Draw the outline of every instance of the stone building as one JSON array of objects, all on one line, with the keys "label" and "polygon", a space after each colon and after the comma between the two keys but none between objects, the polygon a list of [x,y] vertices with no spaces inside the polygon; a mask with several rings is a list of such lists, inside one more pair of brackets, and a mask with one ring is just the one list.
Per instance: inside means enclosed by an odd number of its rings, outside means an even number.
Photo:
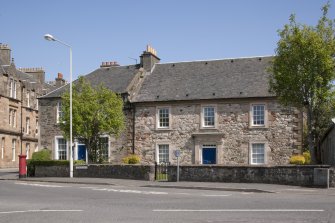
[{"label": "stone building", "polygon": [[[134,153],[140,155],[142,163],[167,162],[176,163],[175,151],[180,150],[180,160],[182,164],[259,165],[268,165],[287,164],[290,156],[301,148],[302,132],[302,115],[297,109],[280,106],[275,96],[269,93],[268,88],[269,75],[267,69],[273,57],[260,57],[202,61],[167,63],[161,63],[154,49],[148,46],[141,56],[141,64],[126,66],[117,66],[113,63],[103,63],[102,67],[85,76],[94,85],[104,82],[107,87],[116,92],[122,94],[126,103],[125,112],[127,119],[127,128],[121,138],[115,139],[108,135],[106,159],[114,163],[120,162],[121,158],[128,153]],[[60,96],[67,88],[63,87],[41,98],[40,97],[41,141],[42,146],[53,150],[54,159],[68,159],[68,146],[57,125],[57,119],[60,115]],[[74,159],[80,159],[80,142],[76,146]]]},{"label": "stone building", "polygon": [[44,83],[45,73],[42,68],[25,68],[17,69],[11,56],[11,50],[9,46],[4,44],[0,44],[0,118],[1,122],[0,129],[0,168],[9,167],[18,167],[18,154],[26,154],[29,159],[32,153],[38,150],[39,126],[38,103],[37,97],[38,97],[46,93],[54,87]]},{"label": "stone building", "polygon": [[138,93],[131,98],[135,112],[135,152],[140,155],[143,163],[163,162],[161,161],[176,163],[175,151],[180,149],[180,160],[182,164],[207,164],[238,165],[261,164],[270,165],[287,164],[290,156],[300,147],[302,134],[302,114],[294,108],[282,107],[278,102],[275,96],[269,93],[269,76],[267,69],[273,57],[247,58],[156,64],[146,75]]},{"label": "stone building", "polygon": [[[138,65],[121,66],[114,62],[103,62],[100,68],[86,75],[85,74],[85,79],[90,82],[93,86],[97,86],[103,83],[106,87],[115,92],[120,94],[124,100],[124,111],[126,118],[126,130],[117,140],[114,136],[105,135],[101,136],[104,146],[104,158],[106,161],[115,163],[120,161],[123,157],[127,155],[132,147],[132,131],[133,115],[130,104],[128,100],[129,95],[133,93],[141,82],[143,75],[143,69]],[[52,150],[52,156],[54,159],[65,160],[69,158],[69,141],[64,138],[59,126],[59,119],[62,115],[62,106],[61,97],[63,93],[69,89],[69,85],[64,86],[38,99],[41,102],[39,103],[41,126],[41,147]],[[86,146],[82,142],[74,140],[74,160],[86,160],[87,156]]]}]

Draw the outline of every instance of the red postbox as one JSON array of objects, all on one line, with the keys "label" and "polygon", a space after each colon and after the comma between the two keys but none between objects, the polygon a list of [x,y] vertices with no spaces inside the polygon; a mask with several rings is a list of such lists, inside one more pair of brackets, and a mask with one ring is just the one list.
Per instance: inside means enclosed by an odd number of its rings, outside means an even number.
[{"label": "red postbox", "polygon": [[28,156],[24,155],[19,155],[19,178],[25,178],[27,174],[26,167],[26,157]]}]

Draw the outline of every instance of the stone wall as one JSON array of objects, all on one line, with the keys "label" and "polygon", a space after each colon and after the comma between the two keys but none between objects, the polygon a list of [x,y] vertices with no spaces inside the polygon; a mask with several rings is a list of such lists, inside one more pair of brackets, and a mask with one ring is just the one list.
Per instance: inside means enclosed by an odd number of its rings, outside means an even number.
[{"label": "stone wall", "polygon": [[75,166],[74,177],[85,177],[108,178],[127,179],[140,180],[146,180],[150,181],[154,180],[154,172],[155,170],[153,165],[90,165],[86,166]]},{"label": "stone wall", "polygon": [[[185,165],[180,167],[180,181],[211,182],[219,182],[242,183],[256,183],[277,184],[303,186],[314,186],[314,168],[329,168],[329,166],[310,165],[302,166],[289,165],[285,166],[261,167],[263,166],[227,166],[205,165]],[[168,170],[169,174],[169,181],[176,181],[177,177],[177,166],[170,166]],[[330,186],[335,188],[335,174],[334,169],[330,169]]]},{"label": "stone wall", "polygon": [[[137,154],[141,156],[142,163],[152,163],[156,161],[156,152],[157,144],[169,144],[170,154],[170,163],[176,163],[176,158],[173,151],[177,149],[181,150],[180,162],[184,165],[191,164],[200,164],[199,154],[203,144],[214,144],[217,148],[217,164],[230,165],[243,165],[250,164],[250,143],[255,142],[259,142],[266,143],[267,151],[266,157],[268,165],[280,165],[287,164],[290,157],[294,152],[300,151],[302,126],[301,123],[302,117],[300,112],[292,108],[287,108],[283,107],[273,98],[265,98],[263,99],[248,99],[200,101],[188,101],[168,103],[150,103],[136,104],[135,127],[135,150]],[[250,127],[250,108],[252,103],[262,103],[266,104],[267,110],[266,115],[267,123],[266,127],[260,128]],[[205,105],[214,105],[216,108],[216,127],[212,129],[205,129],[201,127],[201,107]],[[156,111],[159,106],[169,107],[171,112],[170,119],[170,129],[164,130],[157,129],[156,124]]]},{"label": "stone wall", "polygon": [[[140,180],[144,180],[153,181],[154,177],[155,169],[153,165],[90,165],[84,166],[74,166],[74,177],[106,178],[127,179]],[[43,166],[41,165],[35,165],[35,177],[69,177],[69,166],[67,165]]]},{"label": "stone wall", "polygon": [[51,166],[35,165],[35,177],[69,177],[69,165],[57,165]]}]

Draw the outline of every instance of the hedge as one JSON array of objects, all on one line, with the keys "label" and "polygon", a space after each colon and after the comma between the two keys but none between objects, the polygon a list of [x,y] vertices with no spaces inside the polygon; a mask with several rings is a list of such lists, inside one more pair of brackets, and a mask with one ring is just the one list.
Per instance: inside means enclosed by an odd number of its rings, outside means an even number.
[{"label": "hedge", "polygon": [[35,176],[35,166],[56,166],[69,165],[69,161],[67,160],[43,160],[45,161],[39,160],[27,160],[27,175],[28,177],[32,177]]}]

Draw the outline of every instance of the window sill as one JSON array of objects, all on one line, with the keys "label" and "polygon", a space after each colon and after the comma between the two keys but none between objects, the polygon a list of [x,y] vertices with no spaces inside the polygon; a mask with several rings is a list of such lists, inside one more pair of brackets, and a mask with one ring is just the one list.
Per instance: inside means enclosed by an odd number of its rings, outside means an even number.
[{"label": "window sill", "polygon": [[268,129],[269,127],[265,125],[263,126],[249,126],[249,129]]},{"label": "window sill", "polygon": [[207,126],[209,127],[205,126],[201,126],[200,129],[203,130],[208,130],[206,129],[211,130],[217,130],[217,127],[215,126]]},{"label": "window sill", "polygon": [[169,131],[173,130],[169,127],[170,128],[156,128],[157,131]]}]

